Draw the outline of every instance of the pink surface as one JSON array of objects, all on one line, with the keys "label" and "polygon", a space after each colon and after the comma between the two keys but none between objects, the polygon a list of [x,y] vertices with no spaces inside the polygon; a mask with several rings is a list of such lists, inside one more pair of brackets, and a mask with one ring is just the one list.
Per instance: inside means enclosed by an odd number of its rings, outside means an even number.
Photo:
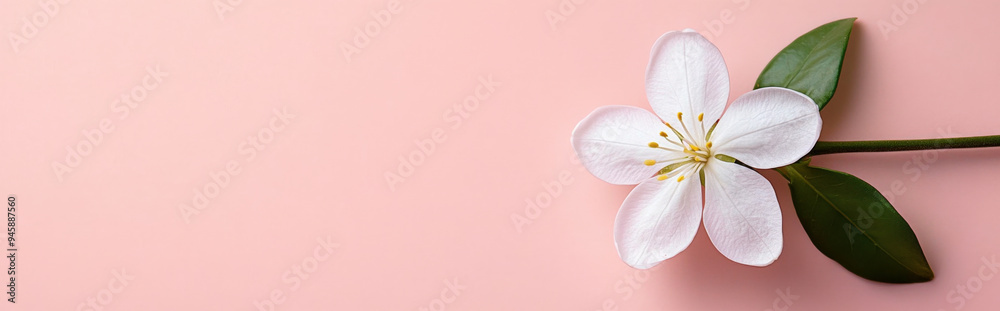
[{"label": "pink surface", "polygon": [[[575,124],[598,105],[621,104],[648,108],[642,80],[651,44],[663,32],[691,27],[702,32],[721,49],[729,65],[733,97],[748,91],[769,58],[797,36],[827,21],[859,16],[838,92],[824,113],[824,140],[912,138],[998,134],[996,86],[1000,73],[1000,27],[995,16],[1000,4],[992,1],[855,0],[851,1],[556,1],[260,1],[219,0],[150,2],[34,0],[0,4],[0,28],[8,40],[0,49],[0,104],[3,108],[0,193],[18,196],[18,303],[2,310],[90,310],[88,299],[104,310],[389,310],[765,310],[874,310],[993,310],[1000,302],[1000,283],[984,260],[1000,254],[997,190],[1000,179],[1000,149],[823,156],[813,163],[855,174],[882,190],[914,229],[938,278],[928,284],[888,285],[862,280],[817,252],[797,222],[784,181],[774,172],[763,172],[775,184],[784,215],[785,246],[782,256],[768,268],[737,265],[717,253],[702,228],[690,248],[649,272],[632,270],[617,257],[612,239],[613,216],[631,187],[609,185],[591,176],[574,161],[568,138]],[[67,163],[67,149],[81,145],[88,154]],[[545,207],[526,213],[527,200]],[[387,182],[386,173],[398,174],[402,182]],[[375,37],[355,38],[366,27]],[[56,174],[53,162],[68,169]]]}]

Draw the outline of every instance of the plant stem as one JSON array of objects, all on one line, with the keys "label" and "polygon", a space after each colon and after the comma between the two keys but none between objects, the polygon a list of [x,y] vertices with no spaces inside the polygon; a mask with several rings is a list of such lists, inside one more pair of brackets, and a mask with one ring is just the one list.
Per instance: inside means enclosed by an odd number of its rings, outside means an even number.
[{"label": "plant stem", "polygon": [[1000,135],[994,135],[990,136],[984,136],[953,138],[909,140],[889,140],[867,141],[849,141],[835,142],[819,141],[807,156],[811,156],[827,154],[859,152],[883,152],[917,150],[942,149],[972,148],[987,147],[1000,147]]}]

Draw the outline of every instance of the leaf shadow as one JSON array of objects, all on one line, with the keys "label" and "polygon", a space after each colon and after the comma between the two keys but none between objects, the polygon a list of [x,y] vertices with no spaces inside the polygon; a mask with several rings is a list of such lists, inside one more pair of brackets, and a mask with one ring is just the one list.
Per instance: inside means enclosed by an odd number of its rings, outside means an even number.
[{"label": "leaf shadow", "polygon": [[863,73],[865,68],[869,66],[870,58],[869,52],[863,48],[861,43],[868,40],[868,23],[857,20],[848,43],[837,88],[834,95],[822,111],[823,125],[823,136],[837,136],[837,129],[848,127],[838,125],[848,124],[851,111],[856,110],[851,107],[852,103],[865,102],[859,95],[863,90],[865,85],[870,85],[870,81]]}]

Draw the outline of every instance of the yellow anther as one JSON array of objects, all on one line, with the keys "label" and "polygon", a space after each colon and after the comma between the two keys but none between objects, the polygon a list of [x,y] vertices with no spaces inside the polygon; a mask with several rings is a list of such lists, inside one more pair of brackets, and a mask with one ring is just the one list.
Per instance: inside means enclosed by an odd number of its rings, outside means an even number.
[{"label": "yellow anther", "polygon": [[656,178],[660,181],[662,181],[668,178],[668,176],[666,175],[660,175]]},{"label": "yellow anther", "polygon": [[693,161],[698,162],[702,162],[703,160],[699,157],[692,157]]},{"label": "yellow anther", "polygon": [[700,122],[703,121],[704,113],[700,113],[698,117],[698,121]]},{"label": "yellow anther", "polygon": [[706,144],[706,148],[712,148],[712,144],[713,146],[712,142],[707,142]]},{"label": "yellow anther", "polygon": [[681,121],[682,119],[682,112],[678,112],[677,115],[678,120]]},{"label": "yellow anther", "polygon": [[669,135],[665,132],[662,131],[658,134],[663,137],[667,137]]},{"label": "yellow anther", "polygon": [[643,163],[647,166],[652,166],[656,164],[656,161],[651,159],[647,160],[646,159]]},{"label": "yellow anther", "polygon": [[651,148],[657,148],[659,147],[658,143],[654,142],[651,142],[647,145]]},{"label": "yellow anther", "polygon": [[686,178],[682,175],[678,177],[677,182],[680,182],[684,180]]},{"label": "yellow anther", "polygon": [[696,151],[700,151],[700,148],[694,145],[690,145],[691,150]]}]

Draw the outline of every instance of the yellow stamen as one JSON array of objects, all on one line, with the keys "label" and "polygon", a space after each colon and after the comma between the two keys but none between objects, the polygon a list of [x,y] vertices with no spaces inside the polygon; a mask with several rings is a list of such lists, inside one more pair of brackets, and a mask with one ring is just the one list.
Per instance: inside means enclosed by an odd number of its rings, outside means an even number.
[{"label": "yellow stamen", "polygon": [[700,113],[698,117],[698,121],[700,122],[703,121],[704,113]]},{"label": "yellow stamen", "polygon": [[[685,140],[684,136],[677,130],[670,125],[669,123],[665,122],[664,123],[665,125],[673,131],[676,136],[677,136],[681,143],[687,143]],[[684,125],[682,121],[682,126]]]},{"label": "yellow stamen", "polygon": [[668,176],[664,174],[665,175],[660,175],[656,178],[660,181],[662,181],[668,178]]},{"label": "yellow stamen", "polygon": [[651,142],[647,145],[651,148],[657,148],[659,147],[658,143],[654,142]]},{"label": "yellow stamen", "polygon": [[656,164],[656,161],[651,159],[647,160],[646,159],[643,163],[647,166],[652,166]]},{"label": "yellow stamen", "polygon": [[667,137],[668,136],[666,132],[661,131],[659,134],[659,135],[663,137]]},{"label": "yellow stamen", "polygon": [[678,112],[677,115],[678,120],[681,121],[682,121],[682,112]]},{"label": "yellow stamen", "polygon": [[694,145],[690,145],[691,150],[695,151],[699,151],[700,149],[700,148]]},{"label": "yellow stamen", "polygon": [[677,182],[680,182],[684,180],[685,178],[682,174],[677,180]]},{"label": "yellow stamen", "polygon": [[707,142],[706,144],[706,148],[712,148],[713,145],[712,142]]}]

